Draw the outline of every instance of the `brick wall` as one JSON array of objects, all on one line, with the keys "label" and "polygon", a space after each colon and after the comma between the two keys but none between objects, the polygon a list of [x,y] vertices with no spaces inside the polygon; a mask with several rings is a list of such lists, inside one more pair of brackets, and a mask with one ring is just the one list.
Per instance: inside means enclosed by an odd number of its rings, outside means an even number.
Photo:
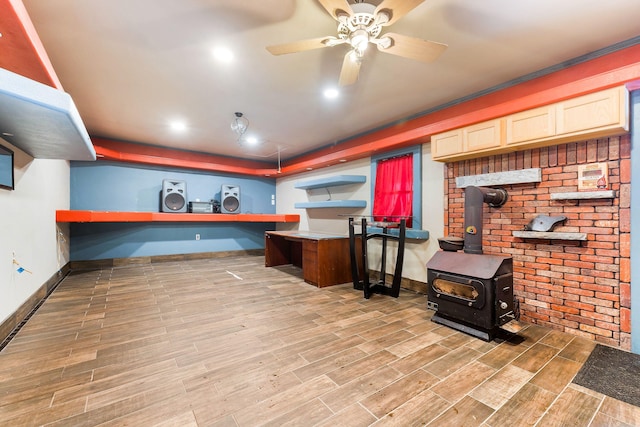
[{"label": "brick wall", "polygon": [[[521,320],[589,338],[599,342],[630,350],[630,140],[628,135],[606,139],[592,140],[446,164],[445,185],[447,189],[445,208],[445,235],[463,236],[464,190],[456,188],[455,177],[532,168],[541,168],[542,182],[503,186],[509,193],[509,201],[502,208],[494,208],[484,205],[483,253],[510,255],[514,261],[514,292],[520,303]],[[606,161],[609,172],[609,189],[616,191],[614,199],[567,200],[551,200],[550,193],[578,191],[578,165]],[[587,233],[587,241],[569,241],[514,238],[511,232],[522,229],[529,221],[540,214],[551,215],[565,215],[569,219],[553,231],[580,232]]]}]

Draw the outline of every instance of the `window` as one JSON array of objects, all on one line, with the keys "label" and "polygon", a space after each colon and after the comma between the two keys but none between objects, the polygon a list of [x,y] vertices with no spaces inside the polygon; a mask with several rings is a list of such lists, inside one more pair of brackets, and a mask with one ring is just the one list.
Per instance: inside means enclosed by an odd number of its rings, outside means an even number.
[{"label": "window", "polygon": [[378,220],[385,216],[412,216],[412,220],[407,222],[407,228],[420,229],[422,217],[421,212],[422,203],[421,198],[421,145],[407,149],[398,150],[373,157],[371,165],[373,212],[374,219]]},{"label": "window", "polygon": [[0,188],[14,190],[13,151],[10,150],[0,145]]},{"label": "window", "polygon": [[410,153],[383,159],[377,161],[376,178],[374,191],[373,216],[375,221],[394,220],[407,217],[406,222],[407,227],[411,227],[412,223],[413,179],[413,154]]}]

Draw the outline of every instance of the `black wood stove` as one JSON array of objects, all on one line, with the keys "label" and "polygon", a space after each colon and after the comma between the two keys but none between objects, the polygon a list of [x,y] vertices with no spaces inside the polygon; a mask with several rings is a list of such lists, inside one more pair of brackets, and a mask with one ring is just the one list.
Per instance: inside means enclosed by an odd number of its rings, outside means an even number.
[{"label": "black wood stove", "polygon": [[[454,239],[444,239],[445,245],[441,240],[441,247],[447,250],[438,251],[427,263],[428,307],[436,312],[431,320],[488,341],[493,340],[500,327],[517,318],[513,292],[513,259],[507,256],[482,254],[482,204],[487,203],[493,207],[500,207],[507,201],[507,194],[505,190],[480,187],[466,187],[465,192],[465,227],[464,246],[457,247]],[[463,253],[455,249],[464,249]]]}]

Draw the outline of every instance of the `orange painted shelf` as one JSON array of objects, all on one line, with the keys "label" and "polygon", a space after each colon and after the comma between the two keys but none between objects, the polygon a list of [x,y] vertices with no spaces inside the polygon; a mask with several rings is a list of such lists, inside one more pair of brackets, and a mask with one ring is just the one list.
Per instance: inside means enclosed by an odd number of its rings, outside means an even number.
[{"label": "orange painted shelf", "polygon": [[266,222],[295,223],[299,222],[300,216],[297,214],[213,214],[191,213],[171,213],[149,212],[128,212],[106,211],[78,210],[56,210],[56,221],[61,223],[90,222]]}]

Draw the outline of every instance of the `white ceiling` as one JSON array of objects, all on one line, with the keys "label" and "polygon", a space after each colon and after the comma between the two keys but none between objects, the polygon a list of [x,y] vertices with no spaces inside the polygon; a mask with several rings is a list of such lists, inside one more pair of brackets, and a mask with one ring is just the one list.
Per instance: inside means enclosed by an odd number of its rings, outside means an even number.
[{"label": "white ceiling", "polygon": [[[383,53],[368,49],[357,83],[342,88],[339,98],[329,101],[322,96],[323,89],[336,85],[346,49],[345,45],[273,57],[265,46],[336,34],[337,23],[316,0],[23,0],[64,89],[71,95],[90,135],[235,157],[274,161],[280,149],[283,160],[336,143],[529,74],[639,36],[640,1],[623,0],[427,0],[385,30],[448,44],[448,48],[435,62],[427,64]],[[242,112],[251,121],[249,130],[264,142],[256,148],[238,144],[230,126],[235,112]],[[228,65],[216,62],[211,49],[222,44],[235,51],[235,60]],[[183,119],[189,128],[182,134],[174,134],[167,125],[171,119]]]}]

